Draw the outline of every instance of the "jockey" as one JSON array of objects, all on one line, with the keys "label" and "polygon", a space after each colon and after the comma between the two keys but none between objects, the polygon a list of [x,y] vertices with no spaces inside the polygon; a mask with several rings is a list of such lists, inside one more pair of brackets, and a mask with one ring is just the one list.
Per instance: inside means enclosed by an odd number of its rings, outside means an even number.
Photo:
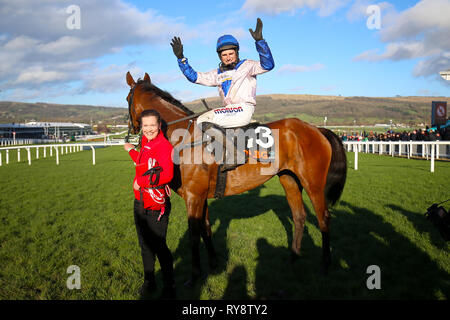
[{"label": "jockey", "polygon": [[[262,36],[262,22],[258,17],[257,22],[256,30],[248,29],[255,41],[257,51],[260,57],[260,61],[249,60],[249,59],[240,60],[239,55],[239,43],[232,35],[223,35],[218,39],[216,48],[220,61],[219,68],[213,70],[208,72],[197,72],[190,66],[187,59],[183,54],[183,46],[179,37],[174,37],[171,44],[174,53],[178,60],[179,67],[183,73],[190,82],[207,86],[216,86],[223,101],[223,106],[206,112],[197,118],[197,123],[204,132],[207,129],[219,130],[211,125],[215,124],[224,128],[238,127],[246,125],[249,123],[254,112],[256,103],[256,76],[271,70],[274,68],[274,61],[268,45]],[[228,150],[232,150],[229,147],[230,139],[224,139]]]}]

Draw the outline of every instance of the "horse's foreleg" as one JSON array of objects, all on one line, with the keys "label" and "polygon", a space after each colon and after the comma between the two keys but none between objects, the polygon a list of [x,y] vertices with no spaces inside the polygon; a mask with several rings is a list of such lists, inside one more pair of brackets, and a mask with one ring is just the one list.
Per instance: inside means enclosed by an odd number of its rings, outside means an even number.
[{"label": "horse's foreleg", "polygon": [[200,231],[201,225],[200,227],[201,221],[196,218],[188,218],[189,236],[189,240],[191,251],[192,262],[191,279],[186,284],[192,284],[199,278],[201,274],[200,257],[199,247],[200,243]]},{"label": "horse's foreleg", "polygon": [[283,174],[285,175],[280,175],[280,181],[285,191],[287,200],[292,213],[292,216],[294,224],[294,234],[292,242],[292,250],[295,255],[294,258],[300,255],[301,245],[306,217],[306,213],[304,207],[302,196],[302,188],[300,184],[296,180],[294,177],[288,174]]},{"label": "horse's foreleg", "polygon": [[218,263],[217,262],[217,258],[215,250],[212,241],[212,233],[209,218],[209,212],[207,202],[207,200],[205,200],[203,208],[203,218],[201,231],[201,235],[206,247],[208,255],[209,263],[210,268],[213,269],[217,268]]},{"label": "horse's foreleg", "polygon": [[186,286],[192,286],[195,282],[201,275],[200,256],[199,248],[200,242],[200,238],[202,227],[202,222],[203,202],[204,200],[196,198],[190,198],[185,200],[188,214],[189,239],[191,251],[192,259],[192,264],[191,279],[186,282]]}]

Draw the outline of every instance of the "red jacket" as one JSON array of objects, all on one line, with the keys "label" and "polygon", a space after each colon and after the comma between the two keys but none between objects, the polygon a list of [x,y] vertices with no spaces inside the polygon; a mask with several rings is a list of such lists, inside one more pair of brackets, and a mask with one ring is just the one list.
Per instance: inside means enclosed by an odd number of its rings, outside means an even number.
[{"label": "red jacket", "polygon": [[[136,166],[136,173],[133,183],[133,186],[135,180],[140,187],[143,194],[144,208],[152,210],[159,210],[165,206],[166,200],[165,198],[170,196],[170,190],[168,186],[161,189],[154,189],[154,187],[161,186],[169,183],[173,177],[173,165],[172,156],[173,148],[169,141],[164,136],[161,130],[153,140],[148,141],[144,135],[142,139],[140,152],[133,149],[129,151],[129,154]],[[150,180],[151,176],[147,175],[143,175],[146,171],[159,165],[162,169],[159,175],[159,181],[155,184],[150,185]],[[135,199],[140,200],[140,191],[134,189]]]}]

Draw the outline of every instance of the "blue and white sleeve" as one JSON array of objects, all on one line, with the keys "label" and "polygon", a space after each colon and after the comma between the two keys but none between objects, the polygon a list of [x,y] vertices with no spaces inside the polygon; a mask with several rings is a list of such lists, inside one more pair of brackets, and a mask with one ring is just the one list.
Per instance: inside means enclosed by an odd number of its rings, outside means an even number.
[{"label": "blue and white sleeve", "polygon": [[184,62],[183,63],[182,59],[178,59],[178,64],[180,69],[185,76],[190,82],[195,83],[196,83],[197,79],[198,76],[196,71],[190,66],[186,58],[184,58]]},{"label": "blue and white sleeve", "polygon": [[261,67],[266,70],[269,71],[273,69],[275,65],[270,49],[266,41],[263,39],[255,42],[257,51],[259,54]]}]

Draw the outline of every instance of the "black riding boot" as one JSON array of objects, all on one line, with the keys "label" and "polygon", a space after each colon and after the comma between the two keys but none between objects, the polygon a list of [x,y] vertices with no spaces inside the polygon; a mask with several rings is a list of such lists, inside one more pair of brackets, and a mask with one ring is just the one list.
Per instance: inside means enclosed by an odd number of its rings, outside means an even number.
[{"label": "black riding boot", "polygon": [[245,163],[245,155],[243,151],[238,149],[235,145],[233,139],[227,136],[224,129],[212,123],[208,122],[203,122],[201,125],[201,130],[204,132],[210,130],[217,136],[222,135],[224,143],[223,144],[223,164],[220,170],[223,172],[234,169],[239,166]]},{"label": "black riding boot", "polygon": [[163,281],[164,284],[160,298],[162,300],[172,300],[176,299],[176,293],[174,280],[173,275],[173,268],[169,268],[171,269],[165,270],[162,269]]},{"label": "black riding boot", "polygon": [[139,291],[139,292],[141,296],[147,296],[153,293],[156,289],[157,288],[155,278],[154,273],[146,273],[144,277],[144,282]]}]

